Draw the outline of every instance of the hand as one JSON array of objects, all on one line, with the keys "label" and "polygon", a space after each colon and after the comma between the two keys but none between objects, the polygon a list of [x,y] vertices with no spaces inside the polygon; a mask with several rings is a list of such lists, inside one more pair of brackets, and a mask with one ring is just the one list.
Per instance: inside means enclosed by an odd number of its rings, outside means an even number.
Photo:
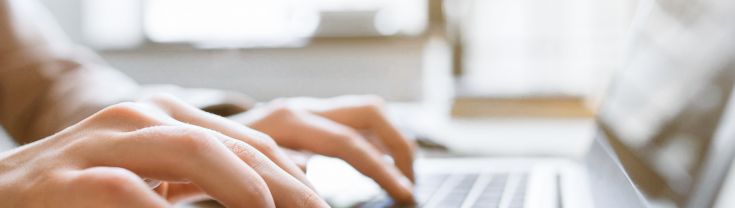
[{"label": "hand", "polygon": [[[196,109],[170,97],[160,96],[136,103],[124,103],[109,107],[64,130],[46,138],[17,148],[0,155],[0,207],[54,207],[58,206],[79,207],[117,206],[122,207],[163,207],[182,199],[203,194],[210,196],[229,207],[324,207],[328,206],[310,189],[302,171],[283,154],[270,137],[229,120]],[[155,191],[146,185],[140,177],[164,181]]]},{"label": "hand", "polygon": [[[341,158],[350,164],[362,173],[372,178],[396,200],[403,203],[413,203],[412,191],[414,151],[415,147],[414,143],[400,133],[389,121],[383,113],[383,101],[379,97],[371,96],[345,96],[329,99],[297,98],[279,99],[255,108],[245,113],[231,118],[269,135],[280,145],[294,150],[304,150],[323,155]],[[395,165],[383,159],[385,154],[392,156],[395,161]]]}]

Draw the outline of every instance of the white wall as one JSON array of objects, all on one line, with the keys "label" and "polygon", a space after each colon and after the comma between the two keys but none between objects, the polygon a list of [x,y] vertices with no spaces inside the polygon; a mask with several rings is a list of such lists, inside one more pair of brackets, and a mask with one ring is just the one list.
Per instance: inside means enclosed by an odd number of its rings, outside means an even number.
[{"label": "white wall", "polygon": [[[381,95],[391,100],[417,100],[421,95],[421,62],[423,42],[419,37],[412,39],[374,39],[351,41],[344,40],[322,41],[305,48],[257,49],[231,50],[196,50],[185,47],[145,47],[140,49],[102,52],[102,56],[115,67],[142,83],[169,83],[192,87],[205,87],[231,89],[244,92],[258,99],[265,100],[283,96],[332,96],[341,94],[368,93]],[[84,42],[82,23],[83,14],[82,7],[83,0],[39,0],[47,6],[70,37],[80,43]]]}]

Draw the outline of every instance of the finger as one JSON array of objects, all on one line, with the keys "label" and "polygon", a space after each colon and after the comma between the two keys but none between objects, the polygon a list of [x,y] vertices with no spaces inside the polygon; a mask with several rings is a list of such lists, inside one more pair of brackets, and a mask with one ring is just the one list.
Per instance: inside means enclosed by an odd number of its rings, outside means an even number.
[{"label": "finger", "polygon": [[367,130],[376,136],[383,145],[387,148],[394,160],[396,165],[406,177],[414,181],[413,164],[414,160],[415,144],[408,138],[403,135],[390,121],[385,115],[382,109],[383,103],[382,99],[376,96],[342,96],[329,99],[306,99],[300,98],[294,101],[290,100],[287,102],[297,102],[293,104],[299,106],[304,106],[313,112],[334,121],[351,127],[356,129]]},{"label": "finger", "polygon": [[307,164],[313,155],[314,154],[306,152],[293,150],[289,149],[283,148],[281,149],[287,154],[289,158],[297,164],[302,171],[306,172],[307,170]]},{"label": "finger", "polygon": [[162,184],[153,190],[164,198],[170,203],[175,204],[179,202],[186,201],[196,201],[208,198],[207,194],[200,188],[194,184],[187,182],[163,182]]},{"label": "finger", "polygon": [[281,168],[294,177],[309,187],[313,189],[313,185],[309,182],[304,173],[299,166],[289,159],[286,154],[277,147],[277,145],[269,136],[238,123],[222,117],[202,111],[191,106],[183,103],[175,98],[163,96],[159,96],[150,98],[150,102],[167,110],[170,115],[177,120],[206,128],[222,133],[228,136],[245,142],[253,146],[274,162]]},{"label": "finger", "polygon": [[391,151],[388,148],[379,137],[375,134],[371,132],[366,130],[363,130],[358,132],[371,144],[382,153],[386,155],[391,155]]},{"label": "finger", "polygon": [[112,137],[110,141],[99,144],[99,147],[81,148],[91,152],[98,157],[90,159],[88,166],[110,166],[126,168],[147,178],[171,181],[193,182],[208,194],[228,207],[275,207],[274,202],[267,184],[254,170],[229,150],[210,132],[200,129],[184,126],[154,126]]},{"label": "finger", "polygon": [[228,148],[257,171],[268,184],[277,206],[280,207],[328,207],[328,205],[310,188],[287,173],[253,147],[242,141],[234,139],[221,135],[221,138],[226,147]]},{"label": "finger", "polygon": [[[89,169],[68,171],[65,175],[69,177],[67,188],[72,189],[66,191],[72,194],[62,201],[81,202],[90,204],[76,204],[78,205],[66,204],[62,206],[87,207],[94,207],[102,205],[116,207],[165,207],[169,204],[149,188],[140,177],[129,171],[121,168],[107,167],[94,167]],[[80,196],[79,200],[72,199]]]},{"label": "finger", "polygon": [[340,158],[344,160],[350,164],[363,174],[373,179],[391,195],[396,200],[403,203],[413,203],[412,183],[404,176],[400,172],[396,167],[383,159],[383,155],[356,132],[350,128],[325,118],[309,114],[305,114],[301,117],[302,122],[292,130],[300,133],[304,138],[297,141],[299,146],[304,149],[317,153]]},{"label": "finger", "polygon": [[[363,114],[371,114],[364,116],[369,119],[341,119],[337,115],[339,110],[326,111],[319,114],[325,117],[355,128],[365,127],[370,130],[370,133],[375,135],[376,140],[389,151],[394,160],[395,164],[401,171],[405,175],[413,182],[415,178],[413,168],[415,147],[412,142],[401,134],[383,115],[380,111],[363,108],[357,109],[351,109],[356,111],[364,111]],[[349,111],[350,109],[345,108],[344,111]]]}]

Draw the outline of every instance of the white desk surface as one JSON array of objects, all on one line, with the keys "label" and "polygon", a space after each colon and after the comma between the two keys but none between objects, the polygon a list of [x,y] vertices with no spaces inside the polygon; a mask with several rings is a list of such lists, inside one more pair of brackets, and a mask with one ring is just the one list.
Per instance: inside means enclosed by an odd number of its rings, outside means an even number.
[{"label": "white desk surface", "polygon": [[444,144],[457,153],[474,155],[491,156],[545,156],[578,157],[585,153],[595,134],[595,126],[593,118],[497,118],[463,119],[452,118],[440,107],[414,103],[405,104],[391,104],[388,109],[393,120],[404,127]]}]

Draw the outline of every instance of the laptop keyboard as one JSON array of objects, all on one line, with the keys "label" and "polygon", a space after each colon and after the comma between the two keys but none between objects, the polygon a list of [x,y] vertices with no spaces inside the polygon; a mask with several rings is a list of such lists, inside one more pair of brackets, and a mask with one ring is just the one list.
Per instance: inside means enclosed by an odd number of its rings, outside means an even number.
[{"label": "laptop keyboard", "polygon": [[[524,199],[526,194],[527,178],[527,173],[480,173],[478,174],[440,174],[418,175],[415,190],[415,195],[418,203],[418,207],[435,208],[451,208],[455,207],[462,208],[522,208],[524,205]],[[365,204],[359,207],[401,207],[392,205],[391,201],[384,200],[382,201],[376,201]]]}]

